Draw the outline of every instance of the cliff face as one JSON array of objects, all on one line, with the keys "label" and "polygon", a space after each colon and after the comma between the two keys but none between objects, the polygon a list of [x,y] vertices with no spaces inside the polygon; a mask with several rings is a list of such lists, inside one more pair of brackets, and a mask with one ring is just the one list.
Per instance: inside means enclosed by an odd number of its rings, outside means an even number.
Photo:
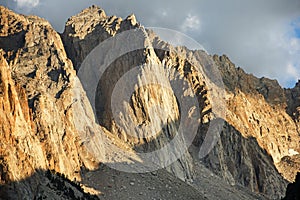
[{"label": "cliff face", "polygon": [[299,131],[299,124],[300,118],[299,120],[300,114],[300,79],[296,84],[294,88],[290,89],[286,89],[285,92],[287,99],[287,113],[293,118],[296,123],[298,128],[298,133]]},{"label": "cliff face", "polygon": [[[132,159],[117,153],[116,147],[108,146],[107,138],[128,151],[147,168],[151,171],[154,163],[160,166],[167,165],[166,169],[181,179],[190,183],[200,192],[203,188],[203,166],[233,186],[240,185],[255,193],[261,193],[272,199],[282,197],[287,183],[284,178],[292,182],[299,168],[299,126],[300,86],[299,82],[293,89],[282,89],[276,81],[265,78],[257,78],[236,67],[226,56],[211,56],[202,51],[191,51],[184,47],[174,47],[160,40],[152,31],[144,29],[132,15],[124,19],[114,16],[110,17],[100,8],[93,6],[67,20],[64,32],[60,35],[43,19],[33,16],[25,16],[16,14],[6,8],[0,7],[1,22],[0,31],[0,114],[1,118],[0,175],[1,184],[23,180],[34,174],[37,169],[45,170],[50,169],[66,175],[71,180],[81,180],[84,169],[96,169],[101,162],[116,166],[125,163],[132,163]],[[207,145],[208,137],[217,142],[211,152],[207,155],[201,151],[201,147]],[[157,152],[153,163],[143,158],[141,154]],[[37,190],[33,186],[23,186],[32,192],[26,196],[30,199]],[[175,138],[170,151],[161,151]],[[104,51],[99,51],[99,44],[107,45]],[[92,85],[86,85],[86,80],[92,81]],[[184,101],[184,99],[194,99],[197,101]],[[129,83],[131,88],[124,87]],[[191,148],[184,148],[185,144]],[[232,199],[242,197],[238,195]]]},{"label": "cliff face", "polygon": [[[0,59],[1,65],[0,73],[1,87],[1,97],[0,101],[1,105],[1,138],[2,136],[1,145],[1,183],[4,183],[8,180],[21,179],[29,175],[33,172],[34,168],[31,167],[31,164],[37,164],[37,160],[33,159],[30,155],[34,155],[37,158],[42,161],[44,157],[42,154],[41,146],[37,146],[33,149],[26,145],[29,143],[36,143],[37,141],[33,134],[34,124],[32,123],[31,114],[28,106],[27,99],[24,89],[20,86],[15,84],[11,77],[8,64],[7,63],[3,56],[3,51],[1,51]],[[40,161],[39,166],[43,166],[46,164]]]},{"label": "cliff face", "polygon": [[[83,11],[79,14],[69,19],[62,37],[65,45],[69,49],[68,54],[74,63],[80,64],[97,45],[118,33],[125,32],[132,29],[136,30],[131,33],[124,33],[125,40],[120,41],[112,39],[111,46],[105,48],[111,52],[115,50],[126,53],[117,57],[112,63],[108,63],[109,67],[105,70],[97,83],[95,99],[95,103],[91,99],[91,104],[95,104],[95,111],[100,125],[103,126],[113,134],[117,136],[138,152],[151,152],[160,149],[173,139],[176,134],[176,129],[178,122],[179,112],[174,94],[167,88],[163,88],[158,85],[170,86],[172,84],[161,74],[165,74],[164,69],[160,67],[161,63],[148,41],[147,33],[136,21],[134,16],[132,15],[123,20],[114,16],[112,17],[107,17],[102,10],[97,7],[92,7]],[[111,106],[113,98],[113,92],[118,83],[119,79],[128,72],[138,66],[143,66],[134,79],[132,88],[123,88],[122,83],[118,91],[115,91],[120,99],[115,100],[116,104],[127,104],[118,109]],[[167,168],[171,171],[184,180],[191,179],[191,158],[189,153]],[[97,57],[97,60],[92,60],[91,64],[95,63],[104,63],[110,56],[96,52],[89,57]],[[172,162],[170,156],[167,151],[162,153],[157,153],[157,158],[162,162]],[[143,128],[134,130],[135,125],[148,128],[151,123],[151,128],[146,133]],[[133,51],[128,51],[134,42],[141,46]],[[119,114],[114,115],[113,109],[122,110]],[[131,95],[130,99],[122,99],[127,93]],[[85,73],[85,71],[81,72],[80,66],[76,66],[79,74]],[[137,90],[129,91],[133,88],[140,88]],[[92,69],[97,73],[97,68]],[[151,86],[158,83],[157,87]],[[149,87],[148,81],[152,83]],[[89,90],[88,86],[84,89]],[[85,85],[84,80],[81,80]],[[165,127],[162,132],[162,127]]]},{"label": "cliff face", "polygon": [[[229,97],[227,103],[228,112],[227,113],[227,121],[233,126],[245,137],[255,137],[260,147],[267,151],[272,158],[279,172],[289,181],[293,181],[297,170],[294,165],[293,169],[282,167],[281,168],[282,158],[297,156],[299,151],[299,123],[297,117],[297,107],[299,104],[299,93],[297,93],[298,84],[292,89],[285,89],[281,88],[276,80],[272,80],[265,78],[257,78],[252,75],[248,75],[240,68],[235,68],[234,64],[225,56],[217,57],[213,57],[220,67],[219,68],[223,75]],[[291,171],[293,172],[291,176]]]},{"label": "cliff face", "polygon": [[[1,95],[3,112],[0,113],[6,117],[1,118],[1,141],[3,154],[1,153],[3,164],[5,166],[7,178],[2,181],[8,181],[19,180],[33,173],[35,169],[50,169],[65,174],[72,179],[75,178],[80,179],[79,171],[81,167],[85,167],[93,169],[97,164],[91,155],[83,148],[82,143],[84,140],[74,124],[79,111],[84,111],[80,113],[82,120],[93,121],[93,114],[89,109],[83,89],[77,83],[77,77],[71,61],[67,57],[59,35],[53,30],[49,23],[38,17],[18,15],[5,8],[1,7],[1,26],[0,33],[1,37],[0,41],[1,53],[1,75],[2,91]],[[74,90],[77,91],[77,96],[74,95]],[[92,126],[89,130],[93,131]]]},{"label": "cliff face", "polygon": [[[141,140],[130,137],[132,130],[119,128],[112,115],[111,98],[114,88],[121,77],[136,66],[146,64],[164,65],[169,72],[175,70],[189,82],[198,101],[201,114],[199,116],[200,128],[190,152],[181,157],[181,166],[171,166],[169,170],[185,180],[191,178],[193,173],[192,166],[199,160],[197,155],[208,130],[209,124],[217,120],[216,115],[212,110],[213,96],[209,90],[221,90],[220,86],[209,86],[204,76],[198,73],[197,67],[201,65],[204,69],[208,67],[208,60],[213,59],[221,73],[222,79],[225,85],[226,109],[223,111],[227,114],[222,116],[225,123],[221,131],[221,138],[211,153],[202,160],[206,166],[232,184],[240,184],[249,188],[250,190],[267,194],[274,198],[281,196],[285,192],[286,183],[278,172],[278,169],[289,181],[294,177],[287,174],[290,172],[284,168],[280,168],[278,164],[282,158],[291,154],[292,150],[298,151],[299,145],[299,138],[295,122],[286,111],[287,99],[285,92],[277,82],[265,78],[259,79],[245,73],[240,69],[236,69],[233,63],[225,56],[217,57],[211,57],[200,51],[193,52],[181,47],[174,48],[160,40],[151,31],[143,34],[151,41],[146,43],[146,38],[143,38],[143,50],[131,52],[121,56],[112,63],[98,83],[96,99],[101,103],[95,105],[99,123],[110,131],[129,144],[135,149],[145,151],[159,149],[175,135],[179,120],[180,114],[176,107],[165,107],[166,115],[155,112],[155,117],[165,123],[166,116],[170,116],[174,124],[169,124],[171,132],[166,131],[156,138],[157,143],[152,143],[152,137]],[[69,19],[62,37],[65,45],[74,51],[68,53],[73,63],[82,63],[84,59],[96,45],[93,41],[99,44],[114,35],[133,28],[143,31],[132,16],[124,20],[114,17],[107,17],[101,9],[93,7],[84,11],[78,15]],[[125,112],[120,115],[130,115],[130,121],[134,121],[138,124],[145,123],[152,118],[149,111],[150,104],[144,100],[147,95],[159,104],[166,105],[174,105],[172,94],[149,87],[145,87],[136,93],[123,109]],[[143,71],[141,77],[148,79],[153,79],[152,70],[159,71],[159,67]],[[164,103],[159,102],[154,95],[164,96]],[[190,57],[196,58],[195,64],[188,61]],[[125,28],[120,28],[124,22],[130,25]],[[105,56],[100,55],[99,61],[105,60]],[[135,85],[138,89],[143,83]],[[162,159],[166,159],[165,155],[160,155]],[[172,111],[172,114],[168,115],[168,111]],[[192,160],[190,155],[195,155]],[[219,99],[224,98],[220,94]],[[83,26],[82,21],[86,22]]]}]

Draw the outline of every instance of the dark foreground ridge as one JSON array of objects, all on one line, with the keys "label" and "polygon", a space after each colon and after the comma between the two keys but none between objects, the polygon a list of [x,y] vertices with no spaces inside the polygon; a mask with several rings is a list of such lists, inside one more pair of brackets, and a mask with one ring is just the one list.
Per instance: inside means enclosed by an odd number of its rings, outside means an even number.
[{"label": "dark foreground ridge", "polygon": [[300,173],[297,173],[297,174],[295,182],[288,184],[288,185],[285,198],[282,199],[285,200],[296,200],[300,199]]}]

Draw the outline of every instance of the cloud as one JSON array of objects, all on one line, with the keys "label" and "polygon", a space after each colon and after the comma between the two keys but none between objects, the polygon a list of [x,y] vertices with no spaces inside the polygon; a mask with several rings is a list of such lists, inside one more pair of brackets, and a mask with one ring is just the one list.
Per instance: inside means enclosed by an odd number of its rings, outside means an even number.
[{"label": "cloud", "polygon": [[293,64],[289,63],[287,66],[287,71],[288,75],[289,75],[294,78],[295,82],[300,76],[300,70],[296,68]]},{"label": "cloud", "polygon": [[162,14],[162,16],[166,17],[168,15],[166,11],[163,11]]},{"label": "cloud", "polygon": [[181,30],[184,32],[198,30],[200,29],[200,20],[198,16],[189,14],[188,15],[185,19],[181,27]]},{"label": "cloud", "polygon": [[[297,78],[290,73],[289,64],[299,71],[300,67],[299,39],[300,7],[300,0],[289,0],[289,2],[278,0],[253,0],[249,1],[245,0],[228,0],[224,1],[214,0],[207,1],[201,0],[193,0],[179,1],[181,0],[167,1],[154,0],[150,1],[138,1],[134,2],[127,0],[88,0],[84,1],[80,0],[43,0],[31,13],[48,19],[59,32],[63,31],[65,21],[71,16],[76,14],[85,8],[95,3],[106,10],[107,15],[116,15],[124,17],[132,13],[136,15],[138,20],[145,26],[158,27],[162,27],[184,32],[204,46],[207,51],[212,54],[227,54],[235,64],[242,67],[248,72],[260,77],[264,76],[278,79],[281,85],[289,87],[291,81]],[[36,1],[23,0],[19,0],[19,5],[25,5],[20,2],[35,2],[26,5],[36,6]]]},{"label": "cloud", "polygon": [[13,0],[16,4],[16,9],[27,12],[36,7],[39,5],[39,0]]}]

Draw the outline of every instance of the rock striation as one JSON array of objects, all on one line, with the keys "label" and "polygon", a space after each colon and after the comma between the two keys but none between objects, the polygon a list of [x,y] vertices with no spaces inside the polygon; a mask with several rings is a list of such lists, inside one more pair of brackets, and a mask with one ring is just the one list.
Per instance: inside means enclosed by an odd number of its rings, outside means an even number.
[{"label": "rock striation", "polygon": [[[76,74],[71,61],[67,58],[64,47],[59,35],[46,20],[33,16],[25,16],[16,14],[4,7],[0,7],[1,23],[0,29],[1,67],[1,151],[1,183],[7,183],[21,180],[31,175],[38,169],[44,170],[49,169],[64,174],[72,180],[80,180],[80,171],[82,167],[93,169],[99,164],[94,157],[83,147],[82,143],[87,142],[75,126],[77,113],[82,111],[81,116],[82,120],[93,121],[93,115],[83,90],[77,79]],[[93,131],[93,126],[87,130]],[[85,135],[90,134],[86,130]],[[76,90],[77,96],[73,94]]]},{"label": "rock striation", "polygon": [[[116,135],[134,149],[143,152],[150,152],[159,149],[169,142],[176,134],[176,127],[178,123],[179,113],[175,97],[173,93],[166,89],[159,87],[147,86],[143,86],[146,82],[150,81],[154,83],[158,83],[167,78],[160,75],[165,73],[160,67],[161,63],[152,47],[147,45],[147,32],[136,21],[134,15],[132,15],[123,20],[116,17],[107,17],[101,9],[97,7],[90,7],[76,16],[70,18],[67,22],[62,38],[67,49],[72,49],[77,52],[69,52],[68,54],[74,63],[80,64],[97,45],[118,33],[124,32],[135,28],[137,33],[137,39],[130,34],[124,36],[129,37],[124,41],[128,41],[133,38],[142,48],[122,55],[111,63],[109,67],[104,73],[98,84],[96,98],[96,102],[100,102],[95,105],[96,110],[99,123],[113,134]],[[120,128],[117,123],[113,118],[111,103],[112,93],[117,82],[122,76],[135,67],[144,64],[142,72],[138,74],[138,79],[142,80],[132,87],[137,88],[141,88],[134,93],[130,101],[125,102],[127,105],[120,109],[125,111],[119,115],[114,117],[120,119],[124,116],[129,115],[128,118],[123,121],[124,127]],[[184,180],[192,179],[192,172],[191,157],[187,154],[169,167],[169,170]],[[151,128],[150,132],[160,131],[165,126],[165,130],[155,135],[148,137],[142,130],[136,132],[131,129],[130,123],[138,124],[138,126],[146,126],[150,121],[154,124]],[[158,154],[158,158],[163,162],[170,159],[168,154]],[[105,55],[97,55],[99,63],[106,59]],[[125,45],[122,40],[121,47],[111,46],[107,49],[118,49]],[[150,110],[157,105],[162,106],[155,110]],[[163,83],[170,86],[169,79]],[[151,100],[144,99],[147,95]],[[126,90],[118,92],[126,93]],[[76,70],[80,70],[80,65]],[[82,20],[86,23],[81,24]],[[129,41],[126,45],[130,46]],[[115,45],[114,41],[111,45]],[[89,17],[95,15],[96,17]],[[91,29],[91,23],[93,28]],[[164,112],[159,111],[164,110]]]},{"label": "rock striation", "polygon": [[[295,110],[288,102],[288,92],[280,87],[277,81],[264,78],[257,78],[244,72],[241,68],[237,68],[226,56],[213,56],[212,58],[220,70],[226,91],[226,110],[225,125],[222,132],[221,139],[214,150],[204,161],[205,165],[232,184],[240,184],[249,188],[253,191],[265,193],[274,198],[282,196],[286,187],[286,183],[278,172],[282,173],[285,179],[291,180],[295,177],[289,175],[289,170],[280,167],[281,159],[286,156],[290,156],[291,151],[299,152],[299,137],[297,125],[289,110]],[[118,77],[106,76],[110,78],[101,80],[98,86],[98,94],[105,94],[99,99],[105,104],[100,104],[97,110],[100,111],[99,121],[110,131],[129,143],[139,146],[143,141],[134,142],[127,138],[126,131],[118,132],[113,122],[109,107],[110,99],[104,100],[110,96],[117,80],[132,67],[151,59],[159,63],[163,63],[177,70],[194,85],[194,91],[199,100],[199,107],[204,111],[211,108],[208,89],[204,79],[192,70],[193,66],[187,70],[186,62],[188,54],[199,55],[199,64],[205,64],[200,61],[205,59],[207,55],[202,52],[194,52],[184,49],[174,50],[172,55],[172,47],[160,40],[152,33],[148,31],[148,36],[154,48],[155,53],[145,54],[141,52],[136,52],[120,58],[111,67],[112,71],[106,73],[111,75],[115,73]],[[62,37],[66,46],[76,43],[71,49],[81,49],[81,55],[87,56],[96,45],[92,41],[104,42],[108,34],[112,37],[118,33],[128,29],[119,29],[106,23],[107,17],[103,14],[96,27],[90,33],[86,27],[81,27],[80,31],[71,32],[69,27],[75,27],[82,18],[86,19],[88,28],[94,19],[84,16],[88,10],[84,10],[81,14],[71,18],[67,23]],[[134,97],[133,102],[133,107],[136,121],[145,121],[148,117],[140,115],[138,109],[149,107],[138,97]],[[197,148],[204,139],[203,132],[207,131],[203,121],[212,119],[213,112],[208,112],[202,116],[203,128],[199,130],[198,138],[194,143]],[[70,57],[74,63],[82,63],[82,57]],[[93,7],[89,12],[103,13],[101,9]],[[151,89],[146,89],[146,93],[151,97]],[[136,25],[134,20],[128,28],[132,28]],[[193,163],[187,154],[187,163]],[[99,37],[99,30],[106,32]],[[137,94],[143,98],[142,90]],[[162,51],[155,49],[158,47],[166,50]],[[178,55],[174,52],[187,52]],[[143,29],[138,25],[135,29]],[[96,39],[87,39],[94,36]],[[114,32],[109,28],[114,27]],[[134,108],[137,104],[140,108]],[[146,141],[146,147],[150,141]],[[189,168],[183,168],[184,172]],[[292,171],[298,171],[295,167]],[[273,188],[268,187],[273,184]],[[232,156],[236,152],[236,156]]]}]

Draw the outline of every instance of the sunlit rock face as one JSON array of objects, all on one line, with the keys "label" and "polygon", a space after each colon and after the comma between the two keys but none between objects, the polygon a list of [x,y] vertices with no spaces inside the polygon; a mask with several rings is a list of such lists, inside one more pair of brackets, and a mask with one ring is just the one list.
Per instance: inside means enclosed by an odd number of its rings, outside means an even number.
[{"label": "sunlit rock face", "polygon": [[[116,34],[124,32],[124,37],[129,37],[122,41],[115,40],[108,49],[117,49],[124,48],[125,54],[120,56],[111,62],[97,83],[97,88],[95,98],[95,110],[99,124],[121,139],[138,152],[151,152],[160,149],[172,140],[177,133],[180,115],[175,95],[173,93],[170,81],[166,72],[156,54],[152,46],[146,31],[136,21],[134,14],[123,20],[114,16],[108,18],[105,14],[104,11],[96,7],[92,7],[83,11],[79,14],[69,19],[62,37],[67,50],[68,54],[74,63],[81,64],[91,51],[99,44],[107,39],[116,35]],[[182,158],[178,157],[179,161],[168,167],[168,169],[184,180],[192,179],[191,158],[187,152]],[[127,73],[136,73],[134,80],[127,79],[136,83],[126,90],[118,80]],[[121,90],[116,93],[116,104],[125,104],[120,108],[115,108],[124,111],[117,114],[113,113],[113,109],[110,104],[114,99],[113,93],[115,88],[119,84]],[[157,153],[159,162],[164,162],[171,163],[169,152]],[[126,48],[132,44],[127,41],[134,39],[135,43],[139,44],[139,48],[133,51],[126,52]],[[100,63],[105,61],[107,52],[103,52],[103,54],[95,56]],[[121,97],[125,96],[129,93],[129,98],[122,101]],[[141,71],[137,73],[133,70],[140,66]],[[131,34],[125,32],[132,29],[136,30]],[[78,73],[81,73],[81,66],[77,66]],[[132,34],[135,34],[137,38],[133,38]],[[90,99],[92,104],[94,99]]]},{"label": "sunlit rock face", "polygon": [[[99,123],[137,150],[149,151],[161,148],[163,143],[169,141],[167,135],[174,135],[174,133],[163,132],[155,141],[161,141],[153,144],[151,137],[141,140],[131,136],[132,130],[120,128],[114,118],[111,106],[111,97],[119,79],[135,67],[139,65],[145,65],[145,70],[141,72],[140,77],[147,79],[157,78],[151,71],[158,71],[162,69],[148,66],[146,65],[162,65],[170,71],[174,69],[188,81],[198,101],[201,115],[199,116],[200,128],[193,144],[195,148],[190,149],[192,154],[197,154],[208,128],[209,123],[216,119],[211,109],[212,105],[210,90],[218,90],[217,86],[212,88],[206,84],[203,74],[199,74],[195,63],[190,64],[188,59],[191,55],[197,58],[199,66],[205,67],[204,59],[213,59],[221,74],[224,84],[226,108],[223,120],[226,122],[221,133],[221,139],[213,150],[204,160],[204,164],[232,184],[241,184],[248,187],[253,191],[262,192],[274,197],[281,196],[284,192],[286,183],[276,170],[281,172],[286,179],[290,180],[294,177],[288,175],[288,170],[280,168],[279,164],[282,158],[289,155],[289,149],[299,149],[299,137],[295,122],[287,111],[287,96],[285,90],[281,88],[277,82],[266,78],[259,79],[245,73],[241,68],[235,68],[234,64],[225,56],[217,57],[212,57],[201,51],[191,51],[181,47],[175,49],[168,44],[162,41],[151,31],[147,31],[143,40],[146,44],[142,50],[131,52],[121,56],[111,64],[98,84],[96,98],[100,103],[95,105]],[[82,63],[84,59],[96,45],[92,41],[96,41],[100,44],[108,38],[131,29],[144,29],[140,25],[130,19],[121,20],[114,17],[107,17],[101,9],[91,8],[68,20],[62,38],[66,46],[72,46],[77,53],[72,52],[68,53],[74,63]],[[166,113],[173,122],[180,117],[180,111],[176,106],[173,94],[166,91],[151,87],[143,87],[143,82],[136,84],[137,90],[123,108],[122,116],[129,115],[127,123],[133,122],[140,125],[147,125],[152,118],[149,107],[158,104],[163,106],[164,114],[155,109],[155,117],[163,123],[167,122]],[[193,163],[188,153],[182,159],[188,163]],[[176,130],[177,124],[168,123],[168,126],[175,127],[167,130]],[[182,169],[175,167],[174,173],[180,174]],[[129,20],[128,25],[125,29],[120,25]],[[85,18],[86,24],[76,25]],[[162,125],[158,123],[154,130],[159,129]],[[188,171],[191,167],[183,167],[184,172]],[[90,12],[98,17],[94,18],[90,17]],[[149,97],[152,101],[145,101],[145,97]],[[235,151],[237,156],[231,157]],[[90,24],[95,24],[89,30]],[[188,164],[183,166],[193,166],[193,164]],[[145,42],[149,37],[150,43]],[[161,101],[157,97],[164,97]],[[196,155],[193,160],[198,160]],[[171,110],[172,114],[168,115]]]},{"label": "sunlit rock face", "polygon": [[[84,169],[96,169],[100,163],[117,165],[139,160],[142,166],[152,170],[153,164],[140,155],[155,152],[155,164],[159,167],[163,166],[170,172],[200,191],[204,185],[209,188],[212,184],[204,184],[203,177],[214,173],[232,187],[237,185],[238,197],[242,194],[241,187],[248,191],[245,198],[253,199],[252,192],[274,199],[284,196],[287,181],[293,181],[299,168],[299,110],[300,100],[299,83],[292,89],[282,89],[276,81],[265,78],[257,78],[244,72],[241,68],[236,68],[227,56],[212,56],[201,50],[192,51],[184,47],[175,47],[163,41],[151,30],[147,30],[137,22],[133,14],[124,19],[114,16],[107,16],[101,8],[93,6],[68,19],[63,34],[58,34],[47,21],[38,17],[18,15],[1,6],[0,37],[0,114],[1,118],[0,131],[0,184],[24,180],[32,176],[34,180],[42,180],[45,174],[35,171],[50,169],[66,175],[69,179],[80,181]],[[19,191],[28,191],[27,198],[33,197],[39,182],[33,180],[32,188],[26,180]],[[118,153],[115,145],[131,153],[132,159]],[[106,51],[96,51],[105,43]],[[92,87],[86,84],[86,80],[94,81]],[[219,188],[230,187],[220,182]],[[109,140],[113,141],[114,145],[108,146]],[[212,151],[203,151],[203,146]],[[167,146],[173,141],[171,148]],[[104,66],[105,71],[99,71]],[[165,151],[158,151],[167,147]]]},{"label": "sunlit rock face", "polygon": [[244,137],[255,137],[261,148],[265,149],[272,158],[279,172],[289,181],[293,181],[298,170],[296,166],[291,164],[290,167],[282,167],[283,158],[297,155],[299,151],[299,119],[297,119],[298,107],[299,101],[298,84],[292,89],[285,89],[281,88],[276,80],[272,80],[265,78],[257,78],[252,75],[248,75],[240,68],[235,68],[234,64],[225,56],[214,56],[215,60],[220,64],[220,70],[223,74],[224,83],[227,87],[229,96],[227,118],[229,123],[233,125]]},{"label": "sunlit rock face", "polygon": [[[80,179],[79,171],[82,166],[92,169],[97,166],[96,160],[81,146],[84,140],[75,125],[75,117],[79,113],[83,120],[93,121],[93,113],[89,107],[81,85],[77,84],[78,80],[71,61],[67,58],[64,47],[59,35],[48,22],[43,19],[33,16],[26,17],[15,13],[1,6],[1,27],[0,31],[1,65],[1,91],[2,110],[1,125],[2,163],[7,170],[4,181],[18,180],[30,175],[36,169],[50,169],[65,174],[72,179],[75,178]],[[76,89],[78,96],[73,95]],[[93,131],[93,126],[88,130]]]}]

